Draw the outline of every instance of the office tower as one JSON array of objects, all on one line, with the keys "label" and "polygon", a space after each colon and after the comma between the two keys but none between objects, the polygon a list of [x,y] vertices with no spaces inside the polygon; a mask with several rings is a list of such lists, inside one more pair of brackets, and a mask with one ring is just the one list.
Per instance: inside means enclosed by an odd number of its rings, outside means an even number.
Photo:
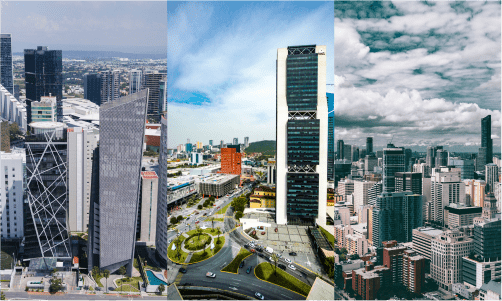
[{"label": "office tower", "polygon": [[100,105],[117,100],[120,96],[120,70],[115,70],[111,71],[109,70],[101,72],[101,100]]},{"label": "office tower", "polygon": [[344,144],[343,147],[343,159],[348,160],[350,162],[352,162],[352,145],[346,144]]},{"label": "office tower", "polygon": [[20,94],[20,86],[18,85],[14,85],[14,98],[18,100],[19,100]]},{"label": "office tower", "polygon": [[70,232],[87,232],[89,221],[89,212],[91,197],[91,188],[92,174],[98,171],[93,169],[94,151],[98,145],[99,133],[98,129],[90,129],[79,127],[67,129],[68,147],[68,188],[69,193],[68,224]]},{"label": "office tower", "polygon": [[367,137],[366,140],[366,154],[369,155],[372,153],[373,153],[373,137]]},{"label": "office tower", "polygon": [[458,203],[465,204],[465,184],[460,179],[460,172],[447,169],[437,172],[433,172],[431,179],[431,207],[432,220],[443,224],[444,214],[444,207],[452,203]]},{"label": "office tower", "polygon": [[395,192],[406,191],[410,191],[416,194],[422,195],[422,173],[403,172],[399,172],[395,174]]},{"label": "office tower", "polygon": [[89,100],[94,103],[98,105],[100,105],[102,100],[101,93],[102,83],[101,74],[97,74],[93,73],[95,74],[88,74],[84,75],[84,98]]},{"label": "office tower", "polygon": [[451,289],[452,284],[462,282],[462,258],[468,256],[471,252],[473,248],[473,239],[469,237],[466,233],[457,229],[453,229],[442,233],[431,240],[431,276],[433,280],[437,282],[440,287],[447,290]]},{"label": "office tower", "polygon": [[280,224],[312,224],[316,222],[320,224],[326,224],[327,170],[328,110],[326,96],[326,46],[307,45],[277,49],[277,94],[277,131],[276,135],[277,165],[276,222]]},{"label": "office tower", "polygon": [[354,162],[358,161],[359,159],[359,148],[357,146],[353,145],[351,147],[351,161]]},{"label": "office tower", "polygon": [[249,137],[244,137],[244,146],[247,147],[249,146]]},{"label": "office tower", "polygon": [[10,146],[10,126],[8,121],[3,121],[1,122],[0,123],[0,151],[2,151],[8,153],[11,151]]},{"label": "office tower", "polygon": [[167,200],[168,198],[168,190],[169,186],[167,181],[168,177],[167,166],[168,151],[167,120],[166,115],[161,116],[161,136],[159,152],[159,158],[158,181],[159,185],[158,189],[157,212],[156,237],[155,243],[156,247],[156,252],[159,258],[161,258],[167,266],[167,247],[168,249],[167,238],[168,208]]},{"label": "office tower", "polygon": [[[155,171],[141,171],[141,184],[138,212],[138,220],[136,237],[139,241],[146,242],[155,242],[156,240],[157,218],[158,196],[158,189],[159,185],[158,181],[158,177]],[[163,226],[167,226],[166,222]]]},{"label": "office tower", "polygon": [[3,180],[0,183],[0,190],[6,193],[0,194],[0,206],[1,234],[1,240],[17,239],[21,240],[24,234],[24,227],[23,210],[24,198],[23,198],[26,179],[24,173],[24,169],[26,162],[25,149],[13,151],[12,153],[0,152],[0,176]]},{"label": "office tower", "polygon": [[186,143],[185,147],[185,151],[188,153],[192,152],[193,150],[193,145],[190,143]]},{"label": "office tower", "polygon": [[138,92],[101,105],[100,110],[99,178],[99,223],[94,226],[99,227],[99,266],[101,270],[108,269],[111,273],[125,265],[129,276],[132,273],[139,197],[142,152],[145,134],[146,113],[148,98],[148,89]]},{"label": "office tower", "polygon": [[149,89],[147,118],[150,122],[155,123],[160,122],[160,118],[162,111],[165,107],[166,96],[163,94],[167,93],[167,89],[161,89],[161,83],[164,83],[167,79],[167,75],[162,73],[149,73],[144,76],[145,80],[144,87]]},{"label": "office tower", "polygon": [[233,145],[237,145],[238,143],[238,138],[233,138]]},{"label": "office tower", "polygon": [[382,170],[383,176],[383,192],[391,192],[395,191],[395,173],[400,172],[404,172],[405,170],[404,157],[404,153],[403,149],[399,148],[385,148],[383,151],[383,166]]},{"label": "office tower", "polygon": [[493,142],[491,136],[491,115],[487,115],[487,116],[481,119],[481,147],[486,147],[486,160],[484,164],[492,163],[493,161]]},{"label": "office tower", "polygon": [[470,205],[479,207],[483,207],[483,205],[485,197],[486,186],[486,182],[482,180],[474,180],[470,179],[468,180],[464,180],[463,182],[465,186],[466,198],[466,203]]},{"label": "office tower", "polygon": [[14,89],[13,70],[12,57],[11,38],[11,34],[0,34],[0,84],[5,88],[13,95],[15,95]]},{"label": "office tower", "polygon": [[376,183],[368,190],[368,205],[370,205],[374,206],[376,203],[376,199],[380,194],[381,196],[383,185],[381,181]]},{"label": "office tower", "polygon": [[448,151],[442,149],[438,149],[436,153],[435,162],[435,167],[446,167],[448,163]]},{"label": "office tower", "polygon": [[198,141],[196,143],[196,149],[202,149],[203,147],[203,143]]},{"label": "office tower", "polygon": [[478,155],[476,159],[476,171],[483,171],[487,161],[487,147],[482,147],[478,149]]},{"label": "office tower", "polygon": [[410,149],[404,149],[405,166],[405,170],[406,172],[410,172],[412,163],[411,165],[412,150]]},{"label": "office tower", "polygon": [[42,96],[39,101],[31,101],[32,114],[31,119],[32,117],[32,122],[55,122],[57,118],[57,102],[56,97],[52,96]]},{"label": "office tower", "polygon": [[44,122],[38,127],[33,129],[34,134],[27,136],[25,141],[26,155],[26,163],[28,214],[25,229],[25,258],[48,257],[55,257],[68,259],[72,257],[69,235],[68,222],[68,212],[67,153],[68,148],[67,141],[67,133],[63,123]]},{"label": "office tower", "polygon": [[499,172],[498,174],[499,169],[497,165],[493,163],[488,163],[490,164],[485,165],[485,175],[486,185],[488,186],[487,191],[493,193],[494,191],[494,187],[496,182],[499,182]]},{"label": "office tower", "polygon": [[335,153],[334,146],[335,148],[334,137],[334,116],[329,116],[331,117],[328,117],[328,166],[328,181],[334,181],[334,167]]},{"label": "office tower", "polygon": [[354,199],[353,197],[354,210],[356,210],[361,206],[369,205],[368,204],[368,200],[369,196],[368,193],[369,191],[373,186],[376,182],[370,181],[354,181],[353,184],[354,186],[353,191]]},{"label": "office tower", "polygon": [[461,178],[462,180],[467,179],[473,179],[474,177],[475,166],[474,165],[474,160],[468,159],[453,158],[449,158],[448,165],[449,166],[456,168],[460,168],[461,170]]},{"label": "office tower", "polygon": [[372,238],[373,246],[380,247],[384,241],[395,240],[398,242],[407,242],[412,241],[412,230],[422,226],[423,222],[423,197],[408,191],[402,192],[383,193],[379,196],[376,199],[372,214]]},{"label": "office tower", "polygon": [[220,173],[232,174],[239,175],[241,174],[241,158],[242,156],[240,152],[240,148],[224,148],[222,149],[221,150],[221,168]]},{"label": "office tower", "polygon": [[63,87],[62,70],[62,50],[50,50],[45,46],[38,46],[36,50],[32,49],[24,49],[25,72],[26,103],[27,105],[27,122],[29,125],[32,121],[31,102],[34,101],[40,101],[41,96],[49,96],[49,94],[56,97],[57,107],[57,121],[61,123],[63,119],[62,104],[62,91]]},{"label": "office tower", "polygon": [[340,160],[344,159],[344,141],[342,140],[338,140],[337,143],[337,159]]},{"label": "office tower", "polygon": [[209,140],[209,144],[212,148],[213,144],[213,140]]},{"label": "office tower", "polygon": [[168,100],[168,91],[167,76],[166,74],[166,78],[163,80],[159,82],[159,110],[161,113],[162,114],[167,114]]},{"label": "office tower", "polygon": [[141,90],[142,84],[141,80],[142,78],[142,74],[141,70],[134,69],[129,71],[129,94],[133,94],[138,92]]},{"label": "office tower", "polygon": [[428,146],[427,149],[426,161],[427,165],[431,167],[431,169],[435,167],[436,167],[436,155],[438,150],[442,150],[444,148],[441,146]]},{"label": "office tower", "polygon": [[220,151],[224,146],[224,142],[222,139],[220,142]]}]

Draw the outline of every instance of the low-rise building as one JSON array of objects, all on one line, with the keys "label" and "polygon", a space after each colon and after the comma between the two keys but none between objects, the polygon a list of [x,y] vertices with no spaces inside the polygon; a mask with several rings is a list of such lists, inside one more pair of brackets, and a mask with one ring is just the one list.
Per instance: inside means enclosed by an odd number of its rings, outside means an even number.
[{"label": "low-rise building", "polygon": [[230,191],[238,187],[240,180],[240,175],[224,174],[219,174],[217,175],[213,175],[206,177],[202,178],[199,184],[199,193],[203,195],[219,197],[226,195]]},{"label": "low-rise building", "polygon": [[444,212],[444,226],[450,228],[454,228],[472,225],[475,217],[481,217],[482,211],[482,207],[468,206],[461,204],[457,204],[453,203],[445,207]]},{"label": "low-rise building", "polygon": [[271,188],[266,186],[261,186],[259,187],[254,189],[253,193],[250,197],[250,208],[275,208],[275,188]]},{"label": "low-rise building", "polygon": [[431,243],[434,238],[442,234],[444,231],[437,229],[429,227],[420,227],[422,228],[413,229],[412,233],[412,237],[413,249],[419,254],[425,257],[426,259],[431,260]]}]

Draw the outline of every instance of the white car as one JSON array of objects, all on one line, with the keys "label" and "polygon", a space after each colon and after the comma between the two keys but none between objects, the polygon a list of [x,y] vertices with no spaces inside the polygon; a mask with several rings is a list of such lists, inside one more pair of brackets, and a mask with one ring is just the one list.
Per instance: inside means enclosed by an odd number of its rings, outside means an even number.
[{"label": "white car", "polygon": [[264,300],[264,296],[258,292],[256,292],[255,295],[258,299],[263,300]]},{"label": "white car", "polygon": [[290,264],[293,262],[289,259],[287,258],[283,259],[289,264]]},{"label": "white car", "polygon": [[294,265],[291,264],[287,266],[292,270],[296,270],[296,267]]},{"label": "white car", "polygon": [[214,273],[208,272],[206,273],[206,277],[213,278],[217,277],[216,276]]}]

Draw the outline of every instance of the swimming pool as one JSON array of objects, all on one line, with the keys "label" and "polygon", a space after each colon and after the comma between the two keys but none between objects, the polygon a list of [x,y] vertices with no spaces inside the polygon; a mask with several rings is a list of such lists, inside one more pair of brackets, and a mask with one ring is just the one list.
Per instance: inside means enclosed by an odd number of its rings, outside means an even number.
[{"label": "swimming pool", "polygon": [[167,285],[167,283],[163,281],[156,277],[154,273],[152,271],[148,270],[146,271],[147,275],[150,285],[158,285],[162,284]]}]

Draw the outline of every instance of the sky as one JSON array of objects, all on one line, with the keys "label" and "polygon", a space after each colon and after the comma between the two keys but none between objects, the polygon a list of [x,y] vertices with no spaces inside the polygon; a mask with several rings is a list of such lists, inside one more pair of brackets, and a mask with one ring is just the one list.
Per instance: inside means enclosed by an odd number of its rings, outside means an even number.
[{"label": "sky", "polygon": [[[314,44],[327,46],[327,84],[334,84],[334,55],[333,2],[223,2],[168,2],[168,80],[169,88],[168,135],[169,147],[173,148],[182,143],[200,141],[207,145],[210,139],[217,145],[222,139],[226,143],[237,137],[241,143],[247,136],[251,142],[265,140],[275,140],[276,92],[276,67],[277,49],[289,46]],[[327,86],[327,92],[333,92],[333,86]]]},{"label": "sky", "polygon": [[335,140],[342,139],[345,143],[364,146],[366,137],[374,137],[374,147],[384,146],[392,139],[396,146],[414,147],[428,145],[445,145],[447,149],[455,151],[455,147],[477,151],[481,142],[481,118],[492,114],[492,135],[495,153],[500,152],[501,112],[501,12],[500,2],[410,2],[371,2],[367,1],[341,2],[335,2]]},{"label": "sky", "polygon": [[116,51],[128,53],[163,54],[167,53],[167,7],[166,2],[152,1],[125,1],[119,2],[101,1],[1,1],[1,33],[12,33],[12,52],[21,52],[25,49],[32,49],[38,46],[47,46],[51,49],[97,51]]}]

